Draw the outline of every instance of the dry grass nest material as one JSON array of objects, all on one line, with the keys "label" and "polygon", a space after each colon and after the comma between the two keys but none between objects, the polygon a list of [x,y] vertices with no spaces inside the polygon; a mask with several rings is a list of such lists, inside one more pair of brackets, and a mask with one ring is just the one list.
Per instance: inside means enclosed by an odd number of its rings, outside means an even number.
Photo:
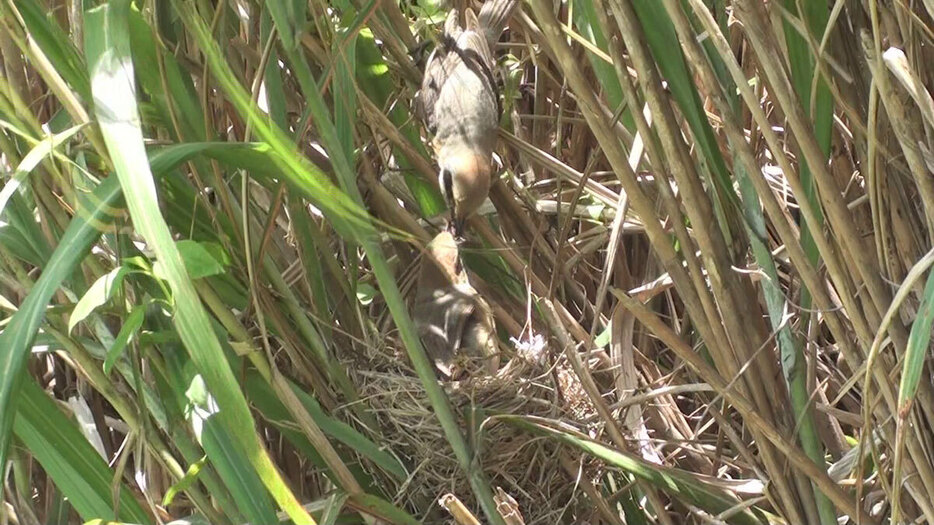
[{"label": "dry grass nest material", "polygon": [[[545,346],[539,341],[532,345],[516,343],[517,354],[495,375],[445,383],[445,389],[473,450],[479,454],[478,462],[495,487],[500,487],[515,499],[526,524],[582,522],[595,511],[580,488],[577,476],[593,479],[599,475],[599,467],[591,460],[584,458],[574,450],[497,420],[496,415],[507,414],[545,417],[571,424],[584,431],[600,432],[593,425],[593,410],[572,372],[561,359],[547,367]],[[431,509],[421,517],[426,524],[452,522],[449,515],[436,502],[446,494],[453,494],[478,516],[482,516],[467,479],[456,459],[427,397],[399,342],[392,348],[374,348],[349,370],[352,381],[375,414],[388,449],[397,455],[409,471],[409,478],[396,488],[396,503],[411,509]],[[563,467],[558,455],[568,458],[577,468],[573,474]]]}]

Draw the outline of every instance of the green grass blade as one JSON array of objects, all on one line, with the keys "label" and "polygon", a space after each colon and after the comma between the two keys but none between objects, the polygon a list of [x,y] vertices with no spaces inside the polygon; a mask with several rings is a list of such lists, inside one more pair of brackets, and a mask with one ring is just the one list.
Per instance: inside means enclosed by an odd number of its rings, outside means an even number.
[{"label": "green grass blade", "polygon": [[903,358],[903,366],[898,398],[898,407],[899,417],[905,418],[913,400],[916,396],[921,379],[925,360],[932,335],[932,327],[934,327],[934,271],[932,271],[927,279],[921,304],[917,316],[912,324],[905,356]]},{"label": "green grass blade", "polygon": [[[270,126],[265,118],[251,102],[249,96],[238,82],[217,45],[212,39],[204,22],[191,7],[177,3],[184,21],[189,25],[221,87],[227,94],[234,106],[251,125],[256,135],[269,145],[272,151],[271,159],[275,167],[288,177],[288,181],[305,195],[318,208],[323,211],[333,226],[343,235],[352,237],[369,237],[375,234],[367,212],[349,198],[329,181],[326,175],[297,151],[292,141],[279,130]],[[343,157],[335,154],[334,159]]]},{"label": "green grass blade", "polygon": [[901,504],[898,500],[902,489],[903,465],[905,458],[905,441],[913,426],[909,422],[911,409],[919,388],[934,326],[934,272],[930,272],[924,291],[924,295],[915,320],[912,325],[906,350],[903,360],[902,376],[899,387],[896,437],[894,448],[893,475],[893,488],[892,497],[896,498],[892,508],[891,520],[895,523],[900,522]]},{"label": "green grass blade", "polygon": [[[178,141],[191,142],[214,139],[206,136],[203,112],[190,76],[186,74],[173,53],[159,44],[154,38],[152,29],[140,13],[134,9],[130,14],[130,40],[134,63],[147,65],[147,67],[138,68],[136,72],[142,90],[150,95],[152,103],[157,107],[164,122],[172,122],[171,114],[175,116],[179,127],[167,126]],[[159,61],[163,64],[164,77],[160,74]]]},{"label": "green grass blade", "polygon": [[[104,228],[113,222],[121,192],[119,181],[116,177],[108,177],[83,201],[78,203],[78,212],[67,229],[29,294],[0,335],[0,465],[6,461],[12,420],[15,413],[13,401],[16,397],[21,370],[29,348],[45,315],[45,309],[56,290],[74,272]],[[268,147],[255,145],[208,143],[178,145],[161,149],[151,154],[149,161],[154,175],[160,176],[176,166],[202,153],[209,154],[225,162],[268,164]],[[2,239],[5,230],[0,230],[0,243]]]},{"label": "green grass blade", "polygon": [[[293,68],[341,185],[353,198],[330,188],[327,179],[307,176],[313,167],[299,154],[278,129],[271,127],[260,115],[222,57],[217,44],[211,37],[204,23],[190,7],[176,0],[173,4],[184,13],[183,18],[200,45],[210,68],[235,107],[253,126],[256,133],[279,154],[283,169],[291,182],[300,189],[322,210],[341,235],[362,244],[411,360],[447,438],[462,468],[467,474],[472,488],[485,512],[487,519],[496,524],[503,523],[492,496],[492,490],[483,471],[472,465],[473,457],[443,390],[438,386],[433,366],[424,352],[391,271],[374,236],[375,232],[368,216],[360,206],[361,199],[356,186],[354,173],[338,139],[336,130],[303,56],[290,55],[290,62]],[[272,15],[277,26],[288,27],[286,22],[272,10]]]},{"label": "green grass blade", "polygon": [[[608,447],[579,434],[551,427],[543,422],[535,422],[525,417],[509,415],[496,418],[537,434],[549,437],[576,448],[627,472],[687,502],[711,513],[716,514],[736,508],[741,502],[730,493],[708,482],[703,481],[700,476],[677,469],[668,468],[650,463],[637,456]],[[761,525],[766,522],[765,515],[754,509],[746,509],[736,513],[730,519],[730,523]]]},{"label": "green grass blade", "polygon": [[103,372],[108,375],[114,364],[123,354],[126,347],[136,336],[143,323],[147,306],[148,304],[145,303],[134,306],[124,321],[119,332],[108,351],[103,366]]},{"label": "green grass blade", "polygon": [[736,197],[725,161],[720,151],[714,134],[699,95],[695,81],[687,67],[681,47],[671,44],[678,41],[677,34],[661,2],[654,0],[634,0],[633,6],[643,26],[648,43],[657,64],[670,89],[672,94],[691,129],[700,151],[700,172],[708,174],[712,200],[719,224],[728,245],[732,243],[732,239],[738,232],[730,232],[728,220],[736,209]]},{"label": "green grass blade", "polygon": [[15,0],[15,5],[29,34],[46,56],[59,74],[85,100],[90,100],[90,87],[83,60],[69,40],[68,36],[53,18],[52,13],[43,9],[42,3],[34,0]]},{"label": "green grass blade", "polygon": [[354,156],[354,130],[356,118],[357,106],[354,83],[357,48],[357,37],[353,23],[348,27],[344,27],[337,33],[332,46],[332,61],[334,65],[333,92],[334,106],[334,120],[336,129],[337,139],[343,148],[343,154],[351,163]]},{"label": "green grass blade", "polygon": [[76,325],[92,314],[94,310],[107,303],[113,296],[113,294],[121,288],[124,278],[131,268],[124,266],[119,266],[97,279],[78,301],[73,309],[69,319],[68,328],[70,334]]},{"label": "green grass blade", "polygon": [[[357,86],[379,107],[384,108],[391,102],[396,90],[395,82],[371,31],[365,28],[358,34],[356,59],[357,63],[356,74]],[[423,217],[431,217],[443,212],[446,206],[438,190],[431,184],[415,173],[414,163],[402,151],[394,150],[407,185],[413,195]],[[422,142],[416,121],[402,104],[393,104],[387,116],[412,146],[413,150],[424,157],[429,156]]]},{"label": "green grass blade", "polygon": [[35,266],[40,267],[44,264],[44,260],[33,248],[32,244],[26,240],[24,235],[18,229],[11,225],[8,224],[4,225],[0,225],[0,244],[7,253],[12,255],[19,259]]},{"label": "green grass blade", "polygon": [[2,217],[4,208],[12,195],[19,187],[33,169],[43,160],[51,154],[60,145],[68,140],[84,127],[83,125],[78,125],[72,127],[67,130],[60,133],[49,136],[47,140],[43,140],[36,144],[23,158],[10,179],[0,192],[0,217]]},{"label": "green grass blade", "polygon": [[391,503],[386,501],[379,497],[367,494],[357,496],[353,496],[353,500],[356,505],[365,510],[371,515],[384,517],[391,523],[396,523],[404,525],[416,525],[423,522],[417,520]]},{"label": "green grass blade", "polygon": [[237,441],[230,436],[222,422],[214,415],[205,420],[201,437],[203,446],[212,464],[227,487],[237,507],[251,523],[277,523],[275,511],[263,486],[262,482],[253,469],[243,461],[245,454]]},{"label": "green grass blade", "polygon": [[30,293],[0,335],[0,464],[6,464],[10,433],[15,412],[14,403],[22,375],[21,371],[31,343],[45,314],[45,308],[57,288],[73,271],[84,257],[93,241],[100,235],[97,225],[109,222],[112,218],[112,206],[118,196],[116,179],[108,179],[93,194],[94,200],[98,203],[85,211],[86,215],[77,217],[72,222]]},{"label": "green grass blade", "polygon": [[[825,155],[829,155],[830,151],[833,120],[833,99],[828,87],[823,79],[819,79],[814,90],[815,58],[808,43],[789,20],[784,20],[784,29],[786,44],[788,51],[788,60],[793,86],[802,104],[811,117],[818,143]],[[803,22],[802,27],[810,32],[810,37],[815,44],[820,42],[829,18],[829,10],[827,5],[822,5],[818,2],[799,2],[795,0],[785,0],[783,4],[790,14],[802,16]],[[800,178],[807,199],[821,221],[823,217],[818,195],[811,171],[803,159],[801,163]],[[816,264],[819,259],[819,254],[811,230],[803,220],[801,226],[801,244],[812,263]],[[808,308],[812,305],[810,295],[805,288],[801,301],[803,308]],[[805,9],[802,13],[797,10],[799,5]]]},{"label": "green grass blade", "polygon": [[402,466],[396,458],[382,450],[374,443],[358,432],[352,427],[338,420],[331,418],[326,415],[318,402],[295,384],[291,384],[293,390],[308,411],[325,433],[370,459],[375,463],[401,480],[406,479],[407,474]]},{"label": "green grass blade", "polygon": [[171,504],[175,497],[177,495],[195,483],[207,462],[207,456],[204,456],[188,467],[184,476],[174,484],[167,489],[162,501],[162,506],[167,506]]},{"label": "green grass blade", "polygon": [[24,195],[18,192],[13,192],[8,203],[7,221],[21,236],[22,241],[26,243],[41,265],[50,257],[52,251],[45,236],[36,221],[32,207],[28,204]]},{"label": "green grass blade", "polygon": [[[608,49],[607,39],[598,20],[594,5],[591,0],[573,2],[572,7],[573,21],[581,35],[605,53]],[[619,80],[612,64],[591,53],[587,53],[587,57],[593,69],[609,108],[618,108],[623,101],[622,89],[619,84]],[[622,122],[631,124],[631,119],[624,116]]]},{"label": "green grass blade", "polygon": [[[790,71],[794,88],[806,110],[811,116],[817,141],[825,155],[829,155],[833,120],[833,101],[829,90],[823,79],[818,79],[814,90],[815,59],[805,37],[799,34],[789,21],[785,19],[784,28]],[[814,427],[813,418],[809,411],[809,397],[805,383],[803,350],[798,346],[793,348],[782,344],[782,361],[796,419],[801,422],[799,433],[803,448],[816,463],[823,465],[823,451]],[[804,20],[803,26],[811,33],[810,37],[816,42],[820,41],[829,17],[828,7],[817,2],[799,2],[791,0],[783,3],[791,14],[800,14]],[[802,159],[799,176],[804,190],[804,196],[815,211],[819,221],[823,222],[822,209],[813,176],[806,162]],[[804,220],[800,223],[800,242],[810,262],[816,266],[820,258],[813,232]],[[815,496],[821,520],[826,525],[833,525],[837,520],[836,512],[825,496],[815,488]],[[803,310],[812,306],[811,293],[804,286],[800,300]],[[804,12],[798,13],[798,5],[804,8]]]},{"label": "green grass blade", "polygon": [[315,523],[310,515],[303,509],[287,486],[256,435],[249,408],[234,376],[226,362],[223,351],[189,277],[175,243],[159,209],[154,182],[144,147],[137,106],[129,39],[129,2],[119,1],[87,11],[85,18],[85,45],[91,76],[96,116],[136,228],[152,247],[165,272],[165,276],[172,290],[175,308],[174,323],[184,344],[217,401],[225,428],[242,446],[253,467],[277,502],[296,523]]},{"label": "green grass blade", "polygon": [[108,465],[71,421],[67,419],[48,396],[30,377],[23,385],[20,396],[18,413],[14,426],[15,433],[48,474],[84,520],[90,520],[95,518],[145,524],[152,523],[152,519],[132,496],[133,492],[125,486],[120,490],[119,516],[115,516],[111,489],[113,474]]}]

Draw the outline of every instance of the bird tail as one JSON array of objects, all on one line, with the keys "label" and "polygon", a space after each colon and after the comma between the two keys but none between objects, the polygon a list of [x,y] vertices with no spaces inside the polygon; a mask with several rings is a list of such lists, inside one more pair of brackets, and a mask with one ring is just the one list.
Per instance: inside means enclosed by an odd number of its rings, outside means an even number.
[{"label": "bird tail", "polygon": [[479,12],[478,17],[479,26],[483,31],[489,44],[491,49],[499,39],[514,9],[520,4],[522,0],[487,0],[482,6]]}]

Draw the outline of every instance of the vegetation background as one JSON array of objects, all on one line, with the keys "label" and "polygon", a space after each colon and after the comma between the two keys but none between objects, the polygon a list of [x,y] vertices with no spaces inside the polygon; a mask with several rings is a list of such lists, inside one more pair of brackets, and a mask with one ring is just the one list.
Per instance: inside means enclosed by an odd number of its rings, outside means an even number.
[{"label": "vegetation background", "polygon": [[0,466],[2,485],[1,523],[274,523],[585,523],[632,524],[739,523],[934,523],[934,394],[929,347],[934,316],[934,100],[934,4],[929,0],[528,0],[517,11],[499,48],[504,111],[499,152],[504,167],[485,212],[471,221],[464,256],[472,281],[494,309],[504,364],[498,375],[439,385],[406,312],[421,248],[435,234],[443,207],[423,131],[410,109],[427,43],[436,40],[445,7],[421,3],[368,0],[1,0],[0,5]]}]

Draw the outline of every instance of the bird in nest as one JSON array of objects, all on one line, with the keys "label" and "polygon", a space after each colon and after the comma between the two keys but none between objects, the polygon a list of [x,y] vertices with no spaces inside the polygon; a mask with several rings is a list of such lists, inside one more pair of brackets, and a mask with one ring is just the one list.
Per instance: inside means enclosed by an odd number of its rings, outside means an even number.
[{"label": "bird in nest", "polygon": [[486,302],[469,283],[466,272],[460,263],[458,246],[451,232],[443,231],[430,242],[421,260],[416,285],[413,318],[421,341],[436,368],[445,379],[459,380],[477,374],[493,374],[498,370],[499,360],[492,310]]}]

